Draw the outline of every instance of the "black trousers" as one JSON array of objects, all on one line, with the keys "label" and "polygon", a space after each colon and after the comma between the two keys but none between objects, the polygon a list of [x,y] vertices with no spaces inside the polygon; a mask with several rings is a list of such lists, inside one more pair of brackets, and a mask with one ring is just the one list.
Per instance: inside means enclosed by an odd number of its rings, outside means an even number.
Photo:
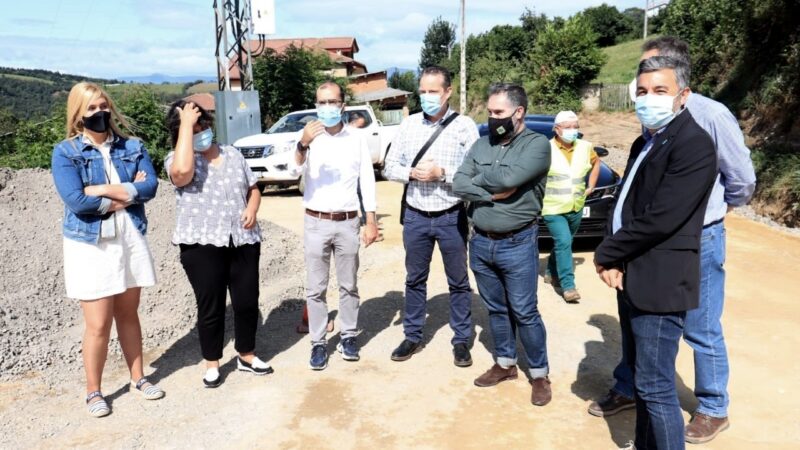
[{"label": "black trousers", "polygon": [[199,333],[202,355],[205,360],[214,361],[221,359],[223,353],[226,300],[226,291],[230,291],[231,302],[234,316],[235,349],[241,353],[254,352],[258,316],[260,243],[235,247],[231,244],[225,248],[211,245],[180,245],[180,259],[195,294],[198,310],[197,326]]}]

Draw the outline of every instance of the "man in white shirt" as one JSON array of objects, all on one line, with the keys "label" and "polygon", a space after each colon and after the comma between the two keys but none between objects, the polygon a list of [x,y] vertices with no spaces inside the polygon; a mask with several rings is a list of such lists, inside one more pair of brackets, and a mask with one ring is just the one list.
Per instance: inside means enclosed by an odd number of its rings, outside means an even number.
[{"label": "man in white shirt", "polygon": [[327,366],[326,329],[328,321],[326,295],[329,278],[331,254],[335,256],[336,274],[339,285],[339,314],[341,341],[336,347],[346,361],[358,361],[359,355],[356,340],[359,299],[357,281],[360,221],[358,217],[359,203],[357,192],[360,186],[367,218],[361,239],[366,247],[372,244],[378,235],[375,213],[376,208],[374,172],[366,138],[361,134],[344,127],[341,119],[344,106],[344,92],[335,82],[325,82],[316,90],[317,121],[311,122],[304,128],[295,153],[296,171],[302,171],[305,184],[303,204],[305,208],[304,241],[306,272],[306,292],[312,348],[310,366],[312,370],[324,370]]}]

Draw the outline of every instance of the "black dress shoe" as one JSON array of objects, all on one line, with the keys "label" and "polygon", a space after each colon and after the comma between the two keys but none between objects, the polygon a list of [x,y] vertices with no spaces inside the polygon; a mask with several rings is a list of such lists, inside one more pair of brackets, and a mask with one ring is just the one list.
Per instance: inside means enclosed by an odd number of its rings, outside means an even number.
[{"label": "black dress shoe", "polygon": [[454,364],[459,367],[468,367],[472,365],[472,360],[470,352],[467,345],[463,343],[458,343],[453,346]]},{"label": "black dress shoe", "polygon": [[406,339],[392,352],[391,359],[394,361],[404,361],[410,359],[412,355],[421,351],[424,346],[421,342],[419,343],[415,343]]}]

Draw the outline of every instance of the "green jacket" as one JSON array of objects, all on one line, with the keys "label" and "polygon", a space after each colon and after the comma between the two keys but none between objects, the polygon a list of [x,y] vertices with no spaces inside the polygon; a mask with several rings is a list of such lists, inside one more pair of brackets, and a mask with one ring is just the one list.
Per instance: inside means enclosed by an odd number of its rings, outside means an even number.
[{"label": "green jacket", "polygon": [[[488,136],[483,137],[474,143],[454,177],[453,190],[456,195],[470,202],[468,213],[474,225],[484,231],[501,233],[521,228],[537,218],[541,212],[547,175],[551,161],[550,145],[545,136],[526,129],[518,135],[507,145],[491,145]],[[502,200],[492,201],[492,194],[505,192],[513,188],[517,190],[509,197]]]}]

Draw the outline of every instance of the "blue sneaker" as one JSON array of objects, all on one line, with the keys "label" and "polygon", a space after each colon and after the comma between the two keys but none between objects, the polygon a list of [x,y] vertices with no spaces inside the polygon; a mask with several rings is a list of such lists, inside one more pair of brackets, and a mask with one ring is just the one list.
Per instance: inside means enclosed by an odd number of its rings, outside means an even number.
[{"label": "blue sneaker", "polygon": [[317,344],[312,347],[311,356],[309,366],[312,370],[323,370],[327,367],[328,357],[326,346],[322,344]]},{"label": "blue sneaker", "polygon": [[344,360],[349,361],[358,361],[360,358],[359,353],[359,349],[357,345],[355,337],[350,337],[344,339],[337,344],[337,351],[341,353]]}]

